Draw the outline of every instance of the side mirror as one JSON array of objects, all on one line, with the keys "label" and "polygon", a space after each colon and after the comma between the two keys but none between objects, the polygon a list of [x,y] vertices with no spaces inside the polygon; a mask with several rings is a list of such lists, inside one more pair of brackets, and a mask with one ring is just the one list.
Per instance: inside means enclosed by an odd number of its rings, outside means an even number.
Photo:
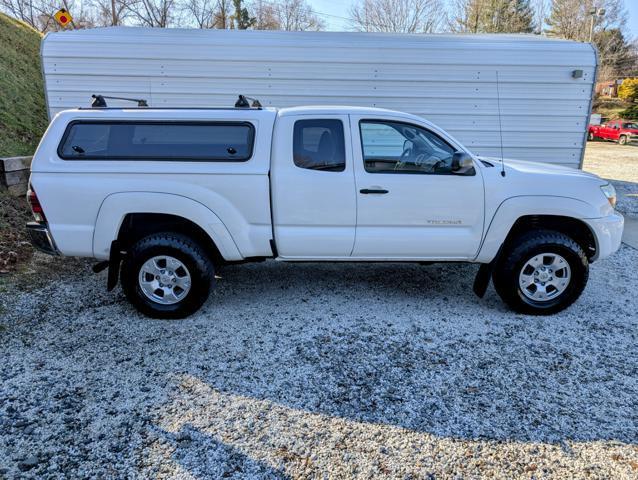
[{"label": "side mirror", "polygon": [[473,168],[473,162],[471,156],[465,152],[458,151],[453,154],[451,165],[452,172],[465,173],[469,173]]}]

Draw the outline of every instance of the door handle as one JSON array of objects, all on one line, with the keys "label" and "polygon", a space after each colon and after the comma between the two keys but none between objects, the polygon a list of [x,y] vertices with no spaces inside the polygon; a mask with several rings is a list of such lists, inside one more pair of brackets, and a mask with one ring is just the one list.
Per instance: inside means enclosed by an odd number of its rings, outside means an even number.
[{"label": "door handle", "polygon": [[389,193],[389,191],[384,189],[361,189],[360,192],[362,194],[385,194]]}]

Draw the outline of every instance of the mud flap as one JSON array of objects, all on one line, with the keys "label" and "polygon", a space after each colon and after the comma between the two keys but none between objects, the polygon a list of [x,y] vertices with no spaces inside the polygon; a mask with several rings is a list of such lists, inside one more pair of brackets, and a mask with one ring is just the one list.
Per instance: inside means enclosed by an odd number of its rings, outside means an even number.
[{"label": "mud flap", "polygon": [[118,283],[119,274],[121,259],[121,253],[119,243],[116,239],[111,244],[110,251],[110,255],[108,263],[108,270],[107,291],[112,291]]},{"label": "mud flap", "polygon": [[485,264],[481,264],[474,281],[473,288],[474,293],[480,298],[483,298],[489,285],[490,280],[492,276],[493,271],[503,249],[503,245],[502,244],[496,255],[490,263]]},{"label": "mud flap", "polygon": [[474,281],[473,288],[474,293],[480,298],[483,298],[489,285],[489,282],[491,278],[493,267],[493,262],[486,264],[481,264]]}]

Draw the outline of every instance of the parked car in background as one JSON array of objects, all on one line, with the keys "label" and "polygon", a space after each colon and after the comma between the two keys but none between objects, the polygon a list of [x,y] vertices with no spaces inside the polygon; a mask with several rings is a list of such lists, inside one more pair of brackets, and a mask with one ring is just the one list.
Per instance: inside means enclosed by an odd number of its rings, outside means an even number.
[{"label": "parked car in background", "polygon": [[610,121],[601,125],[590,125],[588,131],[588,139],[591,141],[599,139],[604,140],[615,141],[622,145],[632,142],[638,142],[638,121],[621,120]]}]

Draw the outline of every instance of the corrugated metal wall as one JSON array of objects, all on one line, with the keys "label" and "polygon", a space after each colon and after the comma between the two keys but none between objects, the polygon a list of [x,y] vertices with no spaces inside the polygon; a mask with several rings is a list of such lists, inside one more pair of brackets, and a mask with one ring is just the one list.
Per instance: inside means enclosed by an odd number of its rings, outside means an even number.
[{"label": "corrugated metal wall", "polygon": [[[92,93],[148,98],[150,106],[232,106],[239,92],[259,98],[264,105],[281,107],[314,104],[377,106],[421,115],[446,129],[478,154],[500,156],[500,147],[497,90],[497,73],[505,157],[544,161],[578,167],[581,159],[596,63],[595,54],[591,45],[530,36],[392,35],[388,34],[147,29],[119,27],[50,34],[44,39],[42,53],[50,115],[69,107],[88,106]],[[572,78],[572,71],[583,70],[582,78]]]}]

